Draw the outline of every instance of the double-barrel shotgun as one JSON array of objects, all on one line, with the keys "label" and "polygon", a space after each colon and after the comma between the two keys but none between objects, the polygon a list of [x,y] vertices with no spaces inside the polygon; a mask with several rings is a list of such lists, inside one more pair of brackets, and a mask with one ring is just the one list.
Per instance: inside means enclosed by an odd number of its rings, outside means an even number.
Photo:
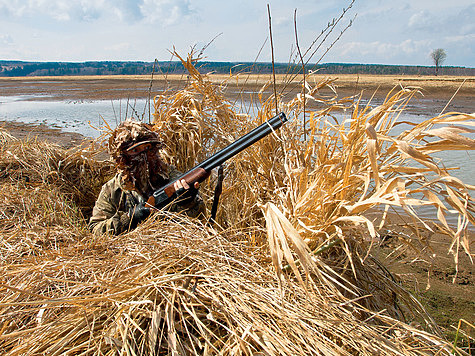
[{"label": "double-barrel shotgun", "polygon": [[281,127],[287,120],[286,115],[282,112],[275,116],[219,151],[178,178],[157,190],[148,198],[146,206],[157,209],[161,209],[179,197],[175,189],[174,184],[177,180],[185,180],[190,187],[194,187],[196,182],[200,183],[209,177],[213,169],[221,165],[229,159]]}]

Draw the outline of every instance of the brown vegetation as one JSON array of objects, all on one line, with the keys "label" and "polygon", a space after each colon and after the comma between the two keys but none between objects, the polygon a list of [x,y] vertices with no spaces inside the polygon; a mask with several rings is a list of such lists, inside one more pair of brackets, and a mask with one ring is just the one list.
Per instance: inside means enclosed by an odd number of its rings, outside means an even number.
[{"label": "brown vegetation", "polygon": [[[306,113],[306,132],[302,124],[303,96],[277,97],[279,107],[291,120],[275,134],[252,146],[228,164],[217,226],[211,228],[186,218],[159,213],[132,232],[116,237],[90,235],[84,221],[103,182],[112,174],[110,164],[94,159],[102,146],[68,150],[46,143],[16,140],[3,133],[0,157],[3,223],[0,233],[0,347],[8,354],[164,354],[170,353],[189,354],[403,354],[407,355],[465,353],[442,338],[437,325],[416,299],[372,256],[373,246],[379,243],[386,216],[375,222],[370,214],[377,207],[400,206],[411,219],[412,238],[401,242],[416,248],[418,258],[431,258],[425,232],[437,231],[451,238],[455,267],[461,253],[470,256],[471,236],[466,226],[474,222],[473,188],[458,180],[431,158],[431,152],[448,149],[472,150],[475,142],[463,134],[472,131],[474,115],[450,112],[414,126],[400,134],[392,135],[399,116],[417,91],[405,88],[391,91],[380,106],[361,105],[358,98],[327,96],[323,89],[333,91],[336,82],[329,79],[308,87],[305,99],[320,107]],[[275,97],[262,94],[256,117],[237,112],[217,85],[195,70],[189,57],[184,63],[191,74],[186,88],[155,96],[154,125],[167,144],[163,158],[176,162],[181,169],[188,168],[275,114]],[[432,206],[439,216],[436,222],[423,221],[411,208],[423,204]],[[447,225],[444,218],[447,209],[456,209],[462,217],[457,227]],[[214,177],[200,188],[210,204]],[[352,113],[345,121],[334,120],[333,114],[342,110]],[[422,325],[408,324],[416,316]],[[470,340],[461,329],[461,339]]]}]

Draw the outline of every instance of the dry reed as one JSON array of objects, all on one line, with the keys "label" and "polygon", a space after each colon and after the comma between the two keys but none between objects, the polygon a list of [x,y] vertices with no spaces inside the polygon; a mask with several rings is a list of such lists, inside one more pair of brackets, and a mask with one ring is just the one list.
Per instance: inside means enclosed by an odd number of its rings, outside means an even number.
[{"label": "dry reed", "polygon": [[[357,300],[352,301],[340,296],[312,279],[305,287],[289,279],[281,286],[276,279],[264,250],[241,243],[248,235],[240,231],[218,232],[177,216],[160,217],[160,221],[149,221],[134,232],[114,238],[107,236],[93,238],[78,230],[71,240],[43,246],[42,254],[22,254],[20,261],[2,264],[1,300],[2,332],[0,336],[0,345],[9,355],[38,354],[173,354],[323,354],[431,354],[449,349],[449,345],[440,338],[404,324],[382,313],[374,313],[359,305]],[[45,235],[45,231],[37,231],[38,236]]]},{"label": "dry reed", "polygon": [[8,142],[16,140],[16,138],[14,137],[5,130],[6,129],[0,128],[0,144],[4,144]]},{"label": "dry reed", "polygon": [[114,172],[114,168],[108,161],[98,161],[97,156],[100,152],[100,147],[86,143],[66,151],[57,145],[41,141],[36,138],[29,138],[25,141],[17,140],[8,140],[0,148],[2,159],[0,163],[0,180],[5,181],[21,181],[33,184],[51,185],[59,189],[80,207],[86,216],[90,213],[101,187]]}]

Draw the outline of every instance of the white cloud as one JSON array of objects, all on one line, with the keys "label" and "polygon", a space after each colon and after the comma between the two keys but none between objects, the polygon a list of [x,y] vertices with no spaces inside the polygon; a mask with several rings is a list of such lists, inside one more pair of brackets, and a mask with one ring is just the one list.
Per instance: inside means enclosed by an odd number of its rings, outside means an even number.
[{"label": "white cloud", "polygon": [[409,29],[413,31],[417,31],[418,35],[423,34],[428,37],[434,37],[435,34],[439,35],[461,35],[473,33],[475,30],[475,23],[473,20],[475,16],[475,5],[469,5],[471,6],[448,8],[438,11],[433,9],[427,10],[421,10],[415,13],[409,18],[408,25]]},{"label": "white cloud", "polygon": [[12,16],[21,16],[27,7],[27,4],[21,4],[21,1],[17,0],[0,0],[0,14],[2,14],[7,17]]},{"label": "white cloud", "polygon": [[143,0],[143,3],[139,5],[141,13],[147,23],[155,23],[165,25],[165,26],[177,23],[181,20],[189,20],[190,15],[194,13],[191,8],[189,0]]},{"label": "white cloud", "polygon": [[113,4],[108,4],[107,0],[82,0],[78,1],[56,0],[0,0],[0,12],[15,18],[34,18],[43,17],[50,18],[56,21],[62,22],[69,21],[73,19],[80,20],[91,20],[99,18],[104,12],[108,12],[108,8],[114,8]]},{"label": "white cloud", "polygon": [[107,5],[113,18],[117,18],[120,21],[130,21],[130,20],[134,21],[142,19],[142,15],[140,11],[138,1],[134,0],[117,0],[112,3]]},{"label": "white cloud", "polygon": [[448,36],[444,38],[445,41],[450,44],[461,44],[465,45],[465,44],[469,45],[475,43],[475,33],[470,33],[472,34],[462,35]]},{"label": "white cloud", "polygon": [[424,10],[423,10],[416,13],[411,16],[408,23],[408,27],[412,29],[419,29],[417,30],[423,29],[427,30],[428,29],[433,29],[435,24],[435,20],[434,16],[430,13]]},{"label": "white cloud", "polygon": [[413,56],[421,51],[425,51],[429,47],[429,41],[416,41],[408,39],[398,43],[394,43],[377,41],[369,42],[350,42],[339,46],[341,56],[348,58],[353,58],[360,59],[359,62],[365,62],[362,58],[374,58],[373,63],[381,63],[393,61],[395,63],[406,64],[398,60],[406,58],[406,63],[410,63]]},{"label": "white cloud", "polygon": [[61,22],[76,21],[92,21],[103,18],[116,19],[120,21],[127,21],[131,20],[135,21],[144,19],[148,23],[161,24],[166,26],[185,20],[189,20],[189,16],[194,13],[192,9],[190,0],[141,0],[137,1],[131,0],[44,0],[0,0],[0,13],[16,18],[37,17],[49,18],[55,21]]},{"label": "white cloud", "polygon": [[13,38],[9,35],[0,35],[0,44],[5,45],[12,45],[13,43]]}]

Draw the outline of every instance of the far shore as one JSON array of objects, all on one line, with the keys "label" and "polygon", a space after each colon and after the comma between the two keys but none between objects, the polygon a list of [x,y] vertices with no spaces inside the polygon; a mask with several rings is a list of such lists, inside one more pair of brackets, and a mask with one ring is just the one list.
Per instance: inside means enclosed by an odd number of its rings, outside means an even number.
[{"label": "far shore", "polygon": [[[403,88],[419,88],[420,92],[412,99],[405,111],[416,115],[435,116],[443,112],[475,113],[475,77],[451,76],[378,75],[339,74],[329,75],[314,73],[306,77],[307,83],[314,84],[330,79],[339,99],[359,94],[363,100],[371,100],[375,104],[382,103],[389,92]],[[25,100],[71,101],[118,100],[151,99],[167,90],[182,89],[190,79],[186,74],[173,74],[165,75],[157,74],[150,75],[63,76],[13,77],[0,77],[0,96],[18,96]],[[255,101],[259,92],[266,98],[274,92],[273,74],[250,74],[242,73],[237,76],[218,74],[208,74],[207,78],[214,83],[220,85],[226,98],[231,101],[244,99]],[[0,118],[0,128],[4,128],[14,136],[22,139],[32,135],[39,136],[67,148],[85,138],[79,134],[65,132],[59,136],[60,129],[43,125],[22,124],[21,119],[13,121]],[[301,89],[302,75],[296,76],[276,74],[275,79],[277,92],[282,94],[284,101],[292,99]],[[329,88],[320,90],[324,95],[333,94]]]},{"label": "far shore", "polygon": [[[152,75],[62,76],[22,77],[0,77],[0,96],[12,97],[17,96],[25,100],[70,101],[118,100],[149,99],[167,90],[182,89],[190,79],[187,75],[173,74],[167,75],[155,74],[152,81]],[[417,115],[435,116],[443,112],[475,113],[475,77],[443,76],[363,75],[352,74],[327,75],[318,73],[309,75],[306,79],[311,85],[332,78],[332,84],[339,98],[360,95],[363,100],[371,100],[375,104],[382,103],[389,92],[403,88],[419,88],[420,93],[416,95],[405,109],[406,112]],[[214,83],[220,85],[226,98],[231,101],[238,100],[256,100],[259,91],[265,98],[273,93],[273,76],[269,74],[247,74],[243,73],[237,76],[218,74],[210,74],[206,77]],[[65,132],[59,136],[60,129],[43,125],[21,124],[21,118],[13,121],[8,118],[0,118],[0,127],[5,129],[15,136],[22,139],[27,137],[38,136],[59,144],[64,147],[69,147],[85,138],[79,134]],[[303,77],[277,74],[275,78],[277,92],[282,93],[284,101],[292,99],[300,90]],[[328,88],[321,91],[326,95],[332,93]]]},{"label": "far shore", "polygon": [[[33,96],[37,100],[109,100],[150,98],[167,90],[182,89],[189,79],[186,75],[173,74],[169,75],[155,74],[152,81],[152,75],[82,76],[14,77],[0,77],[0,96]],[[305,79],[312,85],[326,79],[331,78],[339,98],[358,95],[367,100],[371,98],[377,103],[382,101],[391,90],[402,88],[419,88],[420,92],[412,101],[412,105],[406,110],[414,110],[416,114],[424,114],[437,115],[441,112],[452,111],[466,113],[475,113],[475,77],[443,76],[362,75],[352,74],[327,75],[323,74],[311,74]],[[242,74],[232,77],[220,74],[209,74],[208,78],[214,83],[222,85],[226,97],[232,101],[245,96],[255,96],[261,91],[265,98],[273,93],[273,76],[269,74]],[[302,75],[294,76],[278,74],[275,79],[277,92],[283,94],[283,100],[291,100],[301,89]],[[321,91],[327,94],[331,91],[326,89]]]}]

